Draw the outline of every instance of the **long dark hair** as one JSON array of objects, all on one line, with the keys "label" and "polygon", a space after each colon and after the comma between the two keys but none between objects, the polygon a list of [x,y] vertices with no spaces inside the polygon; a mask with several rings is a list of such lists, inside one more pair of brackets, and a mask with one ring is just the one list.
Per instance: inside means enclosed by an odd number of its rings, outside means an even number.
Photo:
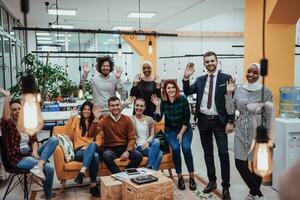
[{"label": "long dark hair", "polygon": [[[87,101],[83,103],[80,110],[81,111],[80,116],[80,128],[82,131],[82,132],[81,136],[84,137],[89,130],[92,123],[94,119],[94,115],[92,111],[93,109],[93,103],[89,101]],[[88,127],[86,127],[85,118],[83,115],[83,110],[85,106],[88,106],[90,108],[91,114],[88,119]]]}]

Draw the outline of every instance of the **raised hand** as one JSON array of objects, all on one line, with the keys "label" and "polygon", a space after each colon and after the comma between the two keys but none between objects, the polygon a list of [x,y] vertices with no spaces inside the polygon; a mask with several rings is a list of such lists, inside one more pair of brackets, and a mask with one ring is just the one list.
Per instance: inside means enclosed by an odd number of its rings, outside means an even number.
[{"label": "raised hand", "polygon": [[160,85],[161,83],[161,81],[158,75],[156,75],[155,74],[154,79],[155,84]]},{"label": "raised hand", "polygon": [[70,113],[71,117],[74,117],[78,115],[78,112],[77,107],[73,107],[71,111],[71,115]]},{"label": "raised hand", "polygon": [[88,65],[89,64],[84,63],[86,64],[83,64],[83,72],[86,74],[88,74],[91,70]]},{"label": "raised hand", "polygon": [[231,80],[227,81],[227,88],[226,86],[227,90],[227,94],[232,94],[236,87],[235,80],[231,78],[229,79]]},{"label": "raised hand", "polygon": [[151,100],[155,106],[159,106],[161,104],[161,100],[154,94],[155,95],[151,95]]},{"label": "raised hand", "polygon": [[133,84],[136,85],[141,81],[141,74],[139,73],[134,77]]},{"label": "raised hand", "polygon": [[124,103],[126,106],[130,104],[134,103],[134,102],[136,98],[135,96],[129,96],[124,102]]},{"label": "raised hand", "polygon": [[99,105],[94,105],[93,108],[93,113],[95,118],[98,119],[101,117],[101,109]]},{"label": "raised hand", "polygon": [[6,90],[4,90],[4,89],[0,87],[0,93],[2,93],[5,97],[9,97],[10,96],[10,92]]},{"label": "raised hand", "polygon": [[188,63],[185,69],[184,74],[184,78],[188,78],[195,72],[194,63]]},{"label": "raised hand", "polygon": [[120,79],[120,78],[122,74],[123,70],[121,67],[117,67],[115,71],[115,75],[116,79]]}]

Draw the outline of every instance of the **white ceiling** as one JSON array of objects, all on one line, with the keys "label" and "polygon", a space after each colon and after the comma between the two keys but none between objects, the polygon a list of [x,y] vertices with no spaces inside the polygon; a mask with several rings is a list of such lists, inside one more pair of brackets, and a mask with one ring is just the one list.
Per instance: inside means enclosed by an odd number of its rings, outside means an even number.
[{"label": "white ceiling", "polygon": [[[141,11],[156,11],[158,14],[151,19],[141,19],[141,29],[145,30],[168,31],[175,31],[182,27],[189,25],[225,12],[244,7],[244,0],[150,0],[141,0]],[[139,24],[138,19],[130,19],[125,16],[131,11],[138,11],[138,0],[62,0],[58,0],[58,4],[59,8],[77,8],[77,16],[59,16],[59,24],[73,24],[74,28],[97,29],[110,29],[114,26],[126,25],[127,26],[133,26],[137,29],[139,29]],[[39,27],[47,27],[49,22],[54,22],[57,16],[49,15],[48,16],[45,4],[45,0],[30,0],[30,11],[27,18],[28,22],[28,26]],[[20,10],[20,0],[1,0],[15,16],[23,22],[22,16],[23,15]],[[54,4],[56,0],[49,0],[50,4]]]}]

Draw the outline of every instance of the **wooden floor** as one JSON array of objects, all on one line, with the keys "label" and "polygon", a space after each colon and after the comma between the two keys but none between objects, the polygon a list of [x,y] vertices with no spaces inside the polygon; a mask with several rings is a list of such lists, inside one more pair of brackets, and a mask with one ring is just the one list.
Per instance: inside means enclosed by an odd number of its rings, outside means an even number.
[{"label": "wooden floor", "polygon": [[[241,178],[234,165],[233,150],[232,152],[233,142],[233,134],[229,138],[229,148],[230,162],[231,166],[230,169],[231,177],[231,182],[230,180],[231,185],[230,189],[232,200],[244,200],[249,192],[249,190],[246,185]],[[194,164],[196,173],[203,177],[206,177],[206,167],[205,167],[203,151],[202,151],[199,135],[197,128],[194,131],[192,146],[192,151],[194,159]],[[277,192],[270,186],[262,186],[261,189],[267,200],[279,200]],[[18,187],[6,197],[7,200],[16,200],[23,199],[23,195],[22,191],[20,187]],[[215,151],[215,161],[217,174],[218,180],[217,178],[218,188],[222,191],[221,184],[221,178],[219,164],[219,159],[216,150],[216,145],[214,149]],[[7,181],[0,184],[0,199],[2,199],[6,189]],[[75,195],[65,197],[68,199],[78,199],[83,200],[81,196]],[[60,184],[55,175],[54,182],[54,188],[59,188]],[[67,186],[72,186],[76,184],[71,180],[67,182]],[[184,159],[182,159],[183,164],[182,164],[184,172],[187,172],[186,165],[185,167]],[[89,194],[89,190],[85,191]],[[89,195],[88,199],[92,199]],[[174,183],[175,186],[178,183]],[[43,137],[42,135],[38,137]],[[54,162],[51,160],[52,164]]]}]

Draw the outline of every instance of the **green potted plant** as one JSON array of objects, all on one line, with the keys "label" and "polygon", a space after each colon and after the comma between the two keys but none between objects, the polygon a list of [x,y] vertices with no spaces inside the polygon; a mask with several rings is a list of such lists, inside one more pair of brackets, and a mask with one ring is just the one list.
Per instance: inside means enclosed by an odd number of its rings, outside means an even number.
[{"label": "green potted plant", "polygon": [[[29,54],[24,57],[22,61],[27,67],[25,71],[29,71],[35,76],[41,95],[42,101],[49,100],[53,100],[57,98],[60,94],[66,95],[70,95],[74,92],[76,95],[77,88],[76,83],[71,81],[68,77],[66,72],[64,71],[63,67],[56,64],[52,66],[50,62],[50,64],[46,64],[39,60],[32,54]],[[23,72],[19,72],[17,75],[17,84],[13,86],[9,89],[13,96],[13,98],[17,97],[21,95],[20,78]]]}]

